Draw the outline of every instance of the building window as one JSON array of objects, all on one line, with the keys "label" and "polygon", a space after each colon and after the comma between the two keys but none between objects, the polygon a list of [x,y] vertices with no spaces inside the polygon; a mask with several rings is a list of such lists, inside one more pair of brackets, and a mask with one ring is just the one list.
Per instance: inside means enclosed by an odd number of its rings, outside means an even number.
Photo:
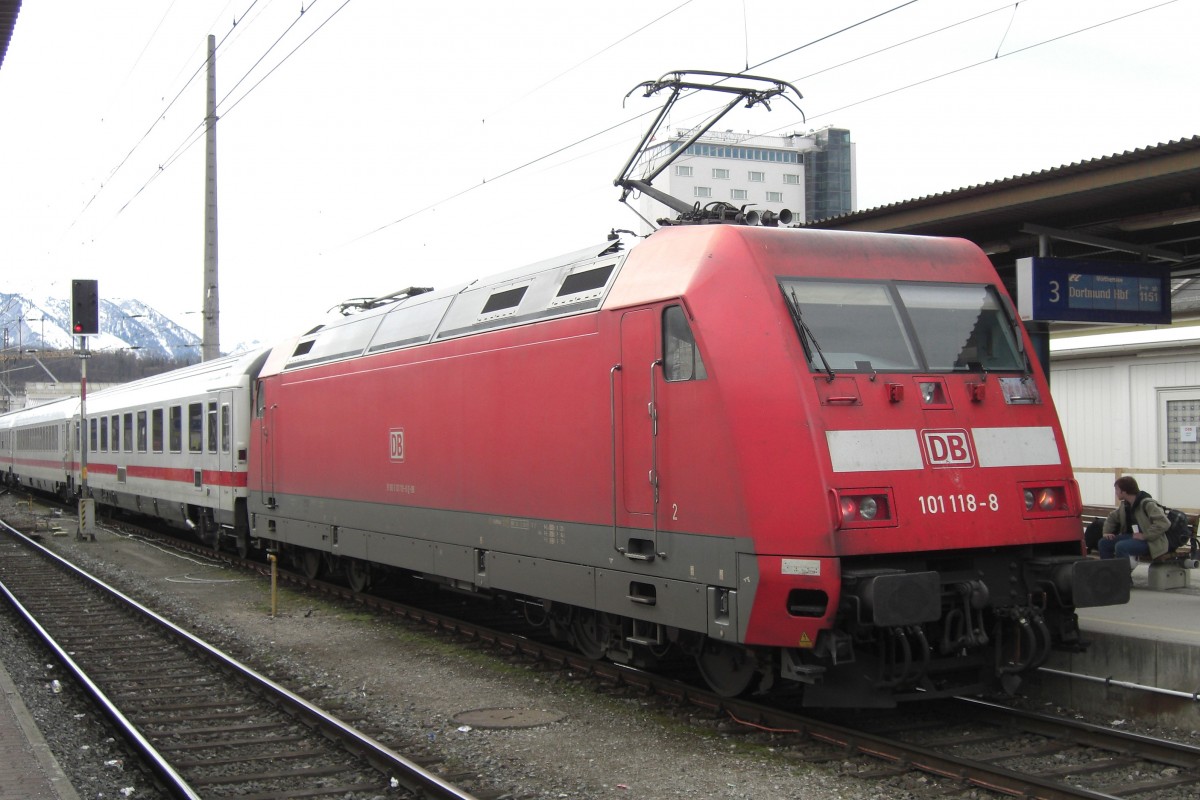
[{"label": "building window", "polygon": [[694,197],[709,198],[712,196],[712,191],[710,187],[696,186],[694,189]]},{"label": "building window", "polygon": [[748,174],[748,178],[750,182],[765,182],[765,173],[760,171],[749,171]]},{"label": "building window", "polygon": [[797,174],[791,174],[785,173],[783,176],[783,180],[784,184],[797,185],[800,183],[800,176]]},{"label": "building window", "polygon": [[729,180],[729,170],[725,168],[712,168],[712,178],[720,180]]},{"label": "building window", "polygon": [[684,165],[675,165],[675,175],[679,177],[693,177],[693,167]]},{"label": "building window", "polygon": [[1160,418],[1165,435],[1162,447],[1165,451],[1165,461],[1168,465],[1177,466],[1182,464],[1191,465],[1200,463],[1200,417],[1200,394],[1194,389],[1160,389]]},{"label": "building window", "polygon": [[775,192],[767,191],[766,196],[767,202],[778,203],[784,202],[783,196],[783,192]]},{"label": "building window", "polygon": [[744,189],[731,189],[731,199],[736,200],[748,200],[748,191]]}]

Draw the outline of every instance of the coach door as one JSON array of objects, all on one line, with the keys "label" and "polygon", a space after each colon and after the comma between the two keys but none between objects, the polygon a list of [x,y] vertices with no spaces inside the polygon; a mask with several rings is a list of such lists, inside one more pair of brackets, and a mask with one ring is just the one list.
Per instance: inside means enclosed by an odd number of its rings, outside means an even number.
[{"label": "coach door", "polygon": [[238,488],[236,456],[237,447],[234,440],[236,428],[234,417],[234,396],[232,391],[225,390],[218,393],[218,409],[219,443],[218,462],[219,482],[222,510],[231,511],[233,507],[233,498]]},{"label": "coach door", "polygon": [[614,546],[630,559],[652,560],[658,551],[657,530],[658,478],[656,459],[656,427],[655,386],[659,363],[657,353],[658,329],[658,309],[645,309],[624,313],[621,325],[621,357],[619,369],[614,368],[614,454]]}]

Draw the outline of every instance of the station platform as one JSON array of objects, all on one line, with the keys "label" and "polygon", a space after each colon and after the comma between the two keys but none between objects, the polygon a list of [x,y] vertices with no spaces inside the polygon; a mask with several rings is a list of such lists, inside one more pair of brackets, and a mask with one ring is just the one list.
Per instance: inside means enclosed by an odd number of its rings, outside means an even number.
[{"label": "station platform", "polygon": [[0,800],[80,800],[78,795],[54,758],[4,666],[0,663],[0,688],[5,698],[0,704]]},{"label": "station platform", "polygon": [[[1187,587],[1172,589],[1154,589],[1149,565],[1143,563],[1134,568],[1131,596],[1128,605],[1081,609],[1077,612],[1084,638],[1092,643],[1084,653],[1053,653],[1044,668],[1023,686],[1021,692],[1029,698],[1108,717],[1109,721],[1128,720],[1193,730],[1200,724],[1200,570],[1188,570]],[[1159,691],[1149,692],[1139,687],[1150,687]]]}]

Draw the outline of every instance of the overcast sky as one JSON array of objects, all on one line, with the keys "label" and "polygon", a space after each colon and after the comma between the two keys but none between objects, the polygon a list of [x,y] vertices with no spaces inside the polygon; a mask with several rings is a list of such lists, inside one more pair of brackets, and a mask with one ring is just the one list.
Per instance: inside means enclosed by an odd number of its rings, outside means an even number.
[{"label": "overcast sky", "polygon": [[[0,75],[0,272],[3,291],[69,295],[71,278],[96,278],[105,298],[138,298],[199,333],[204,259],[204,60],[208,33],[217,37],[219,249],[222,347],[253,339],[269,342],[310,327],[342,299],[386,294],[411,285],[447,287],[600,242],[611,228],[637,227],[612,184],[663,97],[624,96],[639,83],[678,69],[745,70],[795,83],[806,121],[787,102],[739,113],[718,129],[783,134],[831,126],[848,128],[857,147],[858,208],[870,208],[1200,134],[1200,63],[1195,56],[1200,0],[1027,0],[1016,4],[982,0],[896,0],[823,3],[613,0],[600,4],[480,0],[428,4],[378,0],[191,0],[102,4],[93,0],[32,0],[23,5]],[[710,96],[679,105],[670,127],[691,127],[716,103]]]}]

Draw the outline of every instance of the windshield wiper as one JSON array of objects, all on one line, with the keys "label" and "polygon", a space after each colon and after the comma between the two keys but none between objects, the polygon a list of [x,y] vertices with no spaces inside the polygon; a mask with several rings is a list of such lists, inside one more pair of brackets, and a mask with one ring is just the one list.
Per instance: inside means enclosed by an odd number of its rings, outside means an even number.
[{"label": "windshield wiper", "polygon": [[793,286],[790,290],[790,299],[788,292],[784,292],[785,302],[788,307],[790,315],[799,335],[807,360],[812,364],[812,351],[809,346],[809,341],[824,365],[829,381],[833,382],[835,375],[834,371],[828,360],[824,355],[816,338],[809,327],[803,319],[800,311],[799,302]]}]

